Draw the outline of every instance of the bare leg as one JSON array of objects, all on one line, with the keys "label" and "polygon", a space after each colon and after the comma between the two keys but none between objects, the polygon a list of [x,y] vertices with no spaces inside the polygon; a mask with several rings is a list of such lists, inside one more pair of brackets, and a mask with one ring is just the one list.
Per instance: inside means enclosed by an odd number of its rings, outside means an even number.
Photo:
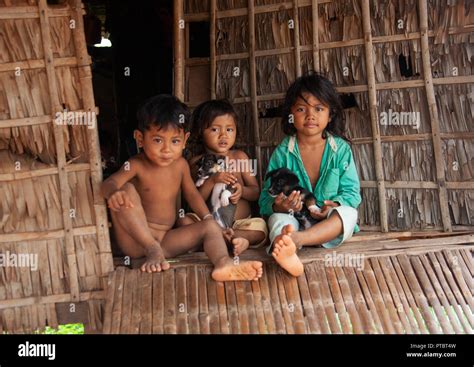
[{"label": "bare leg", "polygon": [[142,271],[154,272],[169,269],[170,265],[166,260],[158,241],[153,235],[149,228],[144,210],[142,206],[140,197],[132,183],[127,183],[122,187],[128,194],[133,204],[132,208],[122,208],[119,212],[111,211],[112,221],[118,244],[125,255],[135,258],[145,256],[148,258],[142,267]]},{"label": "bare leg", "polygon": [[192,217],[186,215],[183,217],[178,219],[176,223],[176,227],[179,227],[188,225],[196,223],[196,219],[195,221]]},{"label": "bare leg", "polygon": [[303,231],[297,231],[292,233],[291,237],[295,244],[298,248],[302,246],[315,246],[323,244],[339,236],[343,231],[343,224],[341,219],[336,210],[330,216],[330,217],[319,222],[313,226]]},{"label": "bare leg", "polygon": [[213,279],[219,281],[258,280],[262,275],[263,271],[261,262],[257,261],[244,261],[236,263],[229,257],[221,228],[214,220],[207,220],[196,223],[170,230],[165,235],[161,243],[165,257],[174,257],[197,247],[202,243],[205,252],[214,266],[212,274]]}]

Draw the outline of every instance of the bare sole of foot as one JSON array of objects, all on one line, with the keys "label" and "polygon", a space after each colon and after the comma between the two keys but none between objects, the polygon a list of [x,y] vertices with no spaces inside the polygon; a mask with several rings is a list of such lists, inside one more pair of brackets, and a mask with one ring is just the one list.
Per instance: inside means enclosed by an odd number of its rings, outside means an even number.
[{"label": "bare sole of foot", "polygon": [[303,274],[304,270],[304,266],[299,258],[296,253],[297,248],[290,236],[291,232],[291,226],[284,226],[288,227],[285,232],[280,238],[275,240],[274,247],[272,255],[278,264],[284,269],[294,276],[299,276]]},{"label": "bare sole of foot", "polygon": [[170,268],[170,264],[166,260],[161,249],[162,248],[156,248],[148,252],[145,262],[141,265],[141,271],[151,273],[155,272],[159,272],[167,270]]},{"label": "bare sole of foot", "polygon": [[246,261],[240,262],[236,264],[230,259],[225,265],[215,268],[212,273],[212,278],[216,281],[255,281],[259,279],[263,274],[263,264],[259,261]]},{"label": "bare sole of foot", "polygon": [[237,237],[237,238],[232,239],[232,245],[234,249],[234,256],[238,256],[248,249],[250,243],[249,242],[247,239],[241,237]]}]

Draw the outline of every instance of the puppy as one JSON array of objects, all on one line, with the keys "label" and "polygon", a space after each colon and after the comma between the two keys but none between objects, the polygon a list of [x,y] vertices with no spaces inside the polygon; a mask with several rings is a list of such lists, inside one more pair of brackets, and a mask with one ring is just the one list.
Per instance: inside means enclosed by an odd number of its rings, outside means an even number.
[{"label": "puppy", "polygon": [[[223,229],[231,228],[234,222],[234,218],[236,207],[236,205],[230,202],[230,196],[236,191],[229,185],[222,183],[218,183],[214,185],[210,198],[207,203],[209,208],[211,211],[214,218]],[[197,162],[198,169],[197,176],[196,187],[202,186],[207,179],[216,173],[225,171],[225,157],[212,154],[204,154]]]},{"label": "puppy", "polygon": [[298,177],[293,172],[286,168],[280,168],[275,170],[268,172],[265,179],[271,178],[271,183],[268,192],[272,197],[276,197],[281,193],[288,197],[293,191],[300,191],[303,202],[303,209],[299,212],[295,212],[294,216],[305,230],[319,221],[311,217],[311,213],[318,213],[322,210],[317,205],[315,196],[310,192],[299,185]]}]

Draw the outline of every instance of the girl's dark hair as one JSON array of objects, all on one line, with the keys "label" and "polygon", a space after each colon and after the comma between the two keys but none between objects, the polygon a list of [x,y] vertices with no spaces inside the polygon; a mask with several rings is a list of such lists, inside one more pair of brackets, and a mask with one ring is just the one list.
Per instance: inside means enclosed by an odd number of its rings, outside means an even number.
[{"label": "girl's dark hair", "polygon": [[192,121],[191,136],[193,136],[196,144],[203,144],[203,133],[205,129],[209,127],[215,118],[225,115],[232,115],[237,126],[238,118],[233,106],[228,100],[224,99],[218,100],[211,100],[204,102],[197,106],[193,112],[191,120]]},{"label": "girl's dark hair", "polygon": [[145,130],[147,130],[152,126],[156,126],[160,129],[169,127],[170,126],[182,129],[186,132],[189,130],[189,108],[175,96],[164,94],[160,94],[147,99],[139,108],[137,112],[138,128],[143,134]]},{"label": "girl's dark hair", "polygon": [[290,86],[287,91],[282,109],[282,126],[283,132],[287,135],[293,135],[297,132],[294,124],[289,121],[292,107],[298,98],[305,100],[303,94],[307,93],[312,95],[325,105],[329,107],[330,111],[329,116],[331,120],[323,132],[323,138],[327,137],[326,131],[340,137],[349,142],[351,141],[345,136],[344,129],[343,110],[340,98],[331,81],[319,73],[312,72],[296,79]]}]

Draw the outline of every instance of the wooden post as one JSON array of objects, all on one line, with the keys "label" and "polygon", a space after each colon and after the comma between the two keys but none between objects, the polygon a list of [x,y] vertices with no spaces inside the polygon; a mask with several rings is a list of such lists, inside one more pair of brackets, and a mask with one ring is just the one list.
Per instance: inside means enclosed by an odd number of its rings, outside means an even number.
[{"label": "wooden post", "polygon": [[313,67],[315,71],[320,71],[319,43],[319,9],[318,0],[312,0],[312,22],[313,54]]},{"label": "wooden post", "polygon": [[174,0],[174,30],[173,28],[174,36],[174,95],[182,101],[184,101],[184,40],[184,31],[185,23],[183,13],[183,0]]},{"label": "wooden post", "polygon": [[294,30],[294,47],[295,65],[296,77],[300,77],[302,73],[301,68],[300,38],[299,25],[299,19],[298,0],[294,0],[293,6]]},{"label": "wooden post", "polygon": [[248,0],[249,43],[249,51],[250,79],[252,111],[255,151],[259,175],[259,179],[260,187],[262,187],[263,182],[262,178],[264,174],[262,170],[262,166],[261,147],[259,127],[258,111],[257,90],[256,63],[255,48],[256,48],[255,35],[255,7],[254,0]]},{"label": "wooden post", "polygon": [[[113,270],[113,261],[111,251],[107,214],[105,202],[100,193],[100,186],[103,180],[99,139],[98,138],[98,132],[97,119],[95,119],[95,127],[86,129],[90,167],[94,210],[96,223],[98,247],[100,251],[100,262],[102,269],[101,275],[104,275]],[[87,51],[84,34],[83,12],[81,0],[72,0],[71,3],[73,11],[72,17],[76,26],[72,29],[74,43],[76,51],[77,63],[83,106],[84,111],[95,114],[96,109],[92,84],[92,75],[90,67],[90,58]]]},{"label": "wooden post", "polygon": [[382,232],[388,232],[388,223],[387,214],[386,195],[383,169],[382,164],[382,154],[380,133],[377,112],[377,100],[374,69],[374,63],[372,51],[373,49],[371,29],[370,18],[370,11],[369,0],[363,0],[362,5],[362,15],[364,35],[364,41],[366,64],[368,87],[368,93],[370,109],[370,114],[373,139],[375,169],[379,200],[380,222]]},{"label": "wooden post", "polygon": [[216,15],[217,11],[216,0],[211,0],[210,7],[210,83],[211,99],[216,99],[216,79],[217,75],[216,52],[216,19],[217,21]]},{"label": "wooden post", "polygon": [[62,107],[60,104],[56,79],[52,49],[48,11],[46,0],[39,0],[38,7],[40,18],[41,35],[44,54],[46,71],[48,83],[52,120],[55,142],[58,169],[58,173],[63,223],[65,231],[65,248],[68,266],[69,282],[71,297],[71,301],[79,301],[80,292],[77,267],[77,263],[73,233],[72,222],[70,215],[70,189],[66,169],[65,144],[63,130],[64,126],[54,123],[54,117],[57,112],[62,112]]},{"label": "wooden post", "polygon": [[441,151],[441,144],[438,109],[437,108],[433,83],[430,59],[428,35],[428,21],[427,0],[419,0],[420,38],[424,80],[430,117],[432,138],[436,169],[437,178],[439,190],[439,198],[443,227],[445,231],[452,231],[448,205],[448,198],[446,186],[442,152]]}]

